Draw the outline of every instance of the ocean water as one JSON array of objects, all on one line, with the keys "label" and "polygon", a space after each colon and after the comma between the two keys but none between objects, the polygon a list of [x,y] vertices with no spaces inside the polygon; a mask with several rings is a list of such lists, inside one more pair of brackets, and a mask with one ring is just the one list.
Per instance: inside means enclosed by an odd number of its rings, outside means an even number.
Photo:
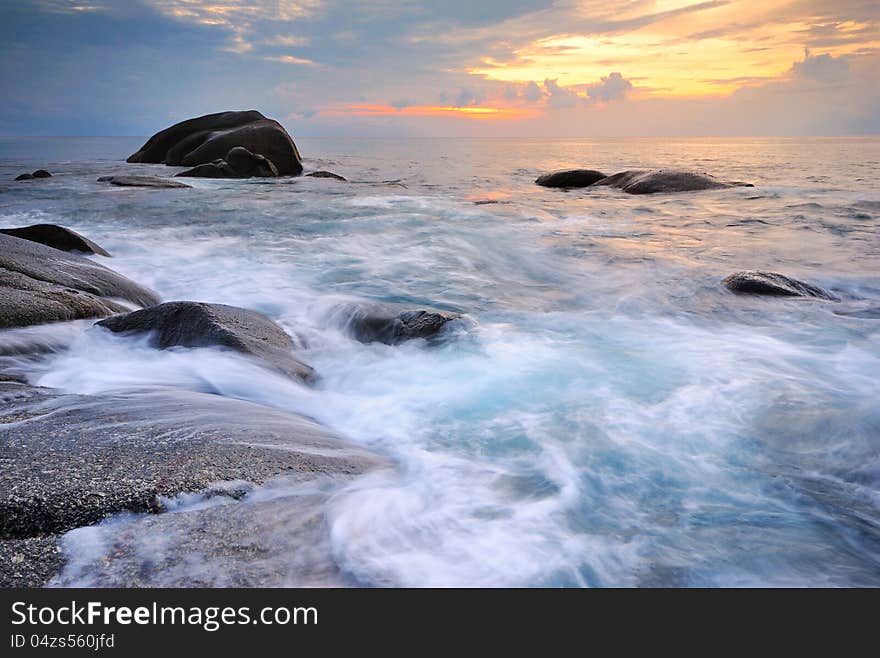
[{"label": "ocean water", "polygon": [[[880,320],[863,311],[880,308],[880,139],[496,140],[297,140],[308,169],[330,169],[351,182],[307,178],[239,181],[191,180],[193,190],[138,190],[98,185],[97,176],[123,172],[169,175],[173,168],[120,162],[143,141],[137,138],[0,139],[0,145],[0,226],[57,223],[87,235],[115,255],[99,261],[158,291],[164,300],[188,299],[239,305],[263,311],[304,340],[304,357],[322,377],[314,389],[297,385],[234,355],[208,350],[157,351],[79,322],[7,332],[0,340],[49,343],[54,347],[28,366],[30,382],[88,395],[144,387],[206,391],[300,412],[391,459],[397,467],[341,484],[321,499],[320,515],[329,532],[328,557],[350,583],[369,586],[781,586],[880,585]],[[369,300],[426,305],[465,313],[470,321],[436,344],[416,341],[395,347],[354,343],[334,324],[332,308],[341,302]],[[544,171],[577,166],[613,172],[638,167],[682,167],[755,183],[754,188],[633,197],[611,189],[561,191],[536,187],[533,179]],[[294,557],[306,549],[299,525],[284,514],[315,491],[298,491],[298,483],[271,483],[230,506],[259,513],[279,584],[298,583]],[[66,545],[71,565],[58,584],[93,584],[112,539],[127,531],[158,552],[169,543],[140,516],[126,516],[69,534]],[[777,271],[831,289],[841,302],[735,296],[719,285],[724,276],[743,268]],[[204,558],[196,565],[206,583],[222,584],[227,565]],[[56,174],[49,180],[13,184],[13,175],[40,167]],[[176,574],[158,569],[147,577],[151,584],[176,584]],[[180,514],[207,503],[183,497]]]}]

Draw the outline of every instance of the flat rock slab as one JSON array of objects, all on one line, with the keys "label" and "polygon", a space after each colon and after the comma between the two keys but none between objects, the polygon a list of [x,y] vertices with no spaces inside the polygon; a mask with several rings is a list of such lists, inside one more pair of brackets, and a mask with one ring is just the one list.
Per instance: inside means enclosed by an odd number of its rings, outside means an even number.
[{"label": "flat rock slab", "polygon": [[729,188],[739,186],[754,187],[751,183],[735,181],[723,181],[706,174],[682,170],[630,170],[618,173],[596,182],[595,186],[612,186],[630,194],[647,194],[698,191]]},{"label": "flat rock slab", "polygon": [[0,540],[0,588],[28,588],[41,587],[60,571],[64,561],[57,534],[19,539]]},{"label": "flat rock slab", "polygon": [[0,229],[0,233],[43,244],[50,247],[64,251],[75,251],[90,254],[95,254],[110,257],[109,253],[97,244],[70,229],[52,224],[38,224],[20,228]]},{"label": "flat rock slab", "polygon": [[293,356],[295,345],[291,337],[278,325],[268,317],[256,311],[226,305],[181,301],[169,302],[130,313],[109,318],[96,324],[113,332],[152,333],[155,347],[162,349],[176,346],[191,347],[225,347],[256,358],[271,367],[291,377],[310,382],[314,376],[313,369]]},{"label": "flat rock slab", "polygon": [[581,169],[573,169],[569,170],[561,170],[545,174],[536,179],[535,183],[541,186],[557,188],[578,188],[590,186],[598,181],[606,178],[606,174],[595,170]]},{"label": "flat rock slab", "polygon": [[340,175],[327,171],[316,171],[305,174],[306,177],[325,178],[334,179],[340,181],[347,182],[346,178]]},{"label": "flat rock slab", "polygon": [[98,522],[105,516],[124,511],[143,512],[162,511],[157,496],[171,496],[184,492],[198,492],[219,481],[242,480],[259,483],[277,474],[305,474],[352,475],[388,465],[383,459],[340,438],[306,417],[244,401],[206,394],[181,391],[132,393],[99,397],[59,394],[51,390],[10,383],[0,384],[0,539],[19,539],[57,533]]},{"label": "flat rock slab", "polygon": [[838,301],[838,298],[831,293],[821,288],[789,277],[779,273],[759,271],[742,271],[730,275],[723,280],[723,284],[734,293],[773,296],[810,297],[833,301]]},{"label": "flat rock slab", "polygon": [[[76,530],[65,536],[62,541],[69,562],[61,574],[51,582],[55,585],[98,587],[320,587],[354,585],[353,580],[344,576],[335,562],[325,515],[330,490],[322,493],[320,484],[304,487],[292,485],[290,494],[266,501],[229,501],[211,508],[176,512]],[[283,486],[284,477],[270,482],[268,486]],[[340,486],[346,478],[336,478],[330,485]]]},{"label": "flat rock slab", "polygon": [[0,328],[16,327],[53,322],[106,316],[128,310],[115,300],[122,299],[138,306],[147,306],[159,303],[158,295],[119,274],[91,260],[31,241],[0,233]]},{"label": "flat rock slab", "polygon": [[116,175],[112,176],[99,177],[96,181],[118,186],[129,187],[162,188],[191,188],[191,186],[181,182],[166,178],[146,176],[128,175]]}]

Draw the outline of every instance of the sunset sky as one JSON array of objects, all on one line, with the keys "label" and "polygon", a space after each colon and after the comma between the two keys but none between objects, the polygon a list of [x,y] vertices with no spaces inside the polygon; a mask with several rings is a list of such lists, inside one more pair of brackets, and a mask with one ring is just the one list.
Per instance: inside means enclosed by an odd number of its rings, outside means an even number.
[{"label": "sunset sky", "polygon": [[564,136],[873,134],[880,132],[880,7],[878,0],[635,0],[631,1],[445,0],[351,2],[342,0],[1,0],[0,73],[5,100],[0,115],[0,134],[145,135],[183,118],[226,109],[257,109],[284,122],[294,135],[383,136],[411,135]]}]

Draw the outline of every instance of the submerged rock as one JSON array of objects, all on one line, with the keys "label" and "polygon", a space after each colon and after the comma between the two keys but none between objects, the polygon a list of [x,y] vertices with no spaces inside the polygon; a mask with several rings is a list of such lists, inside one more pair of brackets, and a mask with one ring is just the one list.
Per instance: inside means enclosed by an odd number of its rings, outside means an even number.
[{"label": "submerged rock", "polygon": [[607,177],[594,183],[595,186],[611,186],[631,194],[643,194],[664,193],[721,189],[737,186],[753,187],[751,183],[721,181],[709,175],[683,170],[627,170]]},{"label": "submerged rock", "polygon": [[428,339],[437,335],[449,322],[461,318],[459,314],[426,309],[406,309],[398,305],[386,304],[343,304],[332,310],[331,316],[351,337],[363,343],[380,342],[389,345],[396,345],[407,340],[419,338]]},{"label": "submerged rock", "polygon": [[307,177],[324,178],[329,178],[345,182],[347,182],[347,179],[340,175],[327,171],[317,171],[306,174]]},{"label": "submerged rock", "polygon": [[91,260],[31,241],[0,233],[0,328],[14,327],[85,318],[102,317],[129,310],[115,300],[122,299],[138,306],[149,306],[159,302],[157,295],[117,273]]},{"label": "submerged rock", "polygon": [[859,319],[869,319],[873,320],[880,319],[880,307],[873,307],[864,309],[844,311],[834,311],[835,314],[840,316],[851,317]]},{"label": "submerged rock", "polygon": [[143,512],[163,511],[163,504],[156,496],[171,496],[184,492],[199,492],[219,481],[242,480],[258,483],[283,473],[343,475],[356,474],[387,465],[384,460],[348,442],[303,416],[244,401],[207,394],[182,391],[122,394],[99,397],[57,394],[53,390],[0,382],[0,453],[5,463],[0,475],[0,539],[17,539],[61,532],[98,522],[107,515],[124,511]]},{"label": "submerged rock", "polygon": [[242,147],[235,147],[228,152],[224,159],[218,159],[210,163],[200,165],[175,175],[181,177],[234,178],[267,177],[275,177],[279,175],[274,163],[263,156],[255,154]]},{"label": "submerged rock", "polygon": [[165,303],[104,320],[96,324],[114,332],[152,333],[155,346],[161,350],[174,346],[193,347],[225,347],[256,358],[271,367],[291,377],[309,381],[314,377],[313,368],[293,357],[294,341],[283,329],[267,316],[255,311],[226,305],[184,301]]},{"label": "submerged rock", "polygon": [[256,110],[223,112],[186,120],[161,131],[150,138],[139,151],[129,157],[127,161],[133,163],[163,163],[168,165],[193,167],[210,163],[223,158],[235,147],[243,147],[252,153],[263,156],[272,162],[280,175],[299,175],[303,168],[299,153],[292,139],[280,123],[267,118]]},{"label": "submerged rock", "polygon": [[38,224],[25,227],[8,229],[0,229],[0,233],[39,243],[64,251],[76,251],[89,254],[96,254],[110,257],[109,253],[97,244],[70,229],[52,224]]},{"label": "submerged rock", "polygon": [[839,299],[829,292],[818,287],[786,276],[778,273],[758,271],[742,271],[730,275],[723,280],[723,284],[730,290],[736,293],[777,296],[796,296],[811,297],[834,301]]},{"label": "submerged rock", "polygon": [[118,186],[142,187],[155,188],[190,188],[191,186],[181,182],[165,178],[146,176],[115,175],[101,177],[96,180],[99,182],[103,182]]},{"label": "submerged rock", "polygon": [[569,170],[561,170],[545,174],[536,179],[535,183],[541,186],[557,188],[578,188],[590,186],[600,180],[606,178],[606,174],[594,170],[582,169],[573,169]]}]

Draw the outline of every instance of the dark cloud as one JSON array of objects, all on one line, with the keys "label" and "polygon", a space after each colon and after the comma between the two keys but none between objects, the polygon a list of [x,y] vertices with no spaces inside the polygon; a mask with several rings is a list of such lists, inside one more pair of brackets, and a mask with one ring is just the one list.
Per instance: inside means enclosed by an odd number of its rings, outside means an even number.
[{"label": "dark cloud", "polygon": [[829,54],[812,55],[809,49],[805,49],[804,60],[793,63],[791,71],[795,77],[813,80],[824,83],[834,83],[844,81],[847,77],[849,70],[849,64],[845,59],[838,57],[836,58]]}]

